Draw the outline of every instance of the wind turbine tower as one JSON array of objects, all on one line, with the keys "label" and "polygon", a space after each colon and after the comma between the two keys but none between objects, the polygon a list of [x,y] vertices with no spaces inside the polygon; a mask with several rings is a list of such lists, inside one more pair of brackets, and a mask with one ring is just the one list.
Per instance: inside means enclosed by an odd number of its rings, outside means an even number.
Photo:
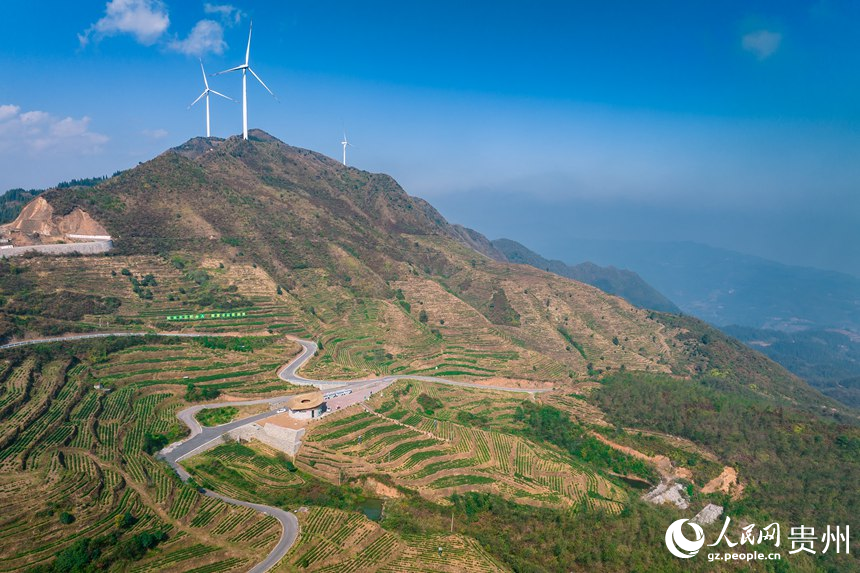
[{"label": "wind turbine tower", "polygon": [[276,96],[266,85],[262,80],[253,70],[249,65],[249,59],[252,28],[252,21],[249,30],[249,35],[244,64],[217,73],[212,75],[217,75],[242,70],[243,114],[243,139],[248,140],[248,124],[247,101],[247,73],[250,72],[271,95],[278,101]]},{"label": "wind turbine tower", "polygon": [[210,111],[209,94],[212,93],[222,97],[231,101],[236,101],[231,98],[214,90],[210,89],[203,65],[202,60],[200,62],[202,74],[203,76],[205,89],[197,99],[188,106],[189,109],[203,98],[206,97],[206,138],[210,137]]},{"label": "wind turbine tower", "polygon": [[343,140],[341,143],[343,147],[343,165],[345,166],[347,165],[346,154],[346,150],[347,146],[352,146],[352,144],[348,142],[347,136],[345,130],[344,133]]}]

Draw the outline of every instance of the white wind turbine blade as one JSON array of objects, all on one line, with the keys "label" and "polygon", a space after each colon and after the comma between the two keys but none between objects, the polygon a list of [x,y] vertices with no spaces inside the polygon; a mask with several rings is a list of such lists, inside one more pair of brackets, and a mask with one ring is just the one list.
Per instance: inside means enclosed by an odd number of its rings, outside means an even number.
[{"label": "white wind turbine blade", "polygon": [[249,66],[249,60],[250,46],[253,23],[251,20],[249,28],[249,35],[248,42],[246,50],[245,66]]},{"label": "white wind turbine blade", "polygon": [[202,75],[203,75],[204,82],[206,89],[209,89],[208,82],[205,71],[203,66],[202,59],[200,61]]},{"label": "white wind turbine blade", "polygon": [[241,70],[246,68],[246,66],[245,65],[241,65],[225,70],[212,74],[210,75],[215,76],[235,71]]},{"label": "white wind turbine blade", "polygon": [[277,101],[279,101],[277,97],[268,87],[258,75],[249,67],[248,66],[248,70],[261,84]]},{"label": "white wind turbine blade", "polygon": [[189,109],[201,100],[210,91],[207,87],[207,89],[203,91],[203,93],[189,105],[187,109]]},{"label": "white wind turbine blade", "polygon": [[221,93],[214,90],[208,89],[209,92],[229,100],[235,102],[237,101],[234,99]]}]

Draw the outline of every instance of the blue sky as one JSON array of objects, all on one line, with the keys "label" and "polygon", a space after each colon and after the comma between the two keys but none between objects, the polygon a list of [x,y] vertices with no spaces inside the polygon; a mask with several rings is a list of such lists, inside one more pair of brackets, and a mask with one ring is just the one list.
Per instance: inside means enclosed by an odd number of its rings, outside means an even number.
[{"label": "blue sky", "polygon": [[[860,18],[860,4],[846,1],[782,2],[345,2],[217,2],[130,0],[29,3],[15,0],[5,3],[0,40],[0,188],[48,186],[70,178],[107,174],[132,166],[205,131],[203,106],[185,109],[203,89],[197,57],[213,72],[241,63],[250,19],[255,21],[250,63],[281,100],[276,102],[259,85],[249,84],[250,122],[289,143],[338,157],[343,126],[354,144],[349,161],[362,169],[391,173],[411,193],[428,199],[453,221],[472,226],[494,238],[506,235],[559,259],[576,238],[695,240],[787,262],[860,273],[860,37],[852,27]],[[212,134],[226,137],[241,132],[241,106],[212,98]],[[239,75],[212,77],[211,87],[238,99],[241,95]]]}]

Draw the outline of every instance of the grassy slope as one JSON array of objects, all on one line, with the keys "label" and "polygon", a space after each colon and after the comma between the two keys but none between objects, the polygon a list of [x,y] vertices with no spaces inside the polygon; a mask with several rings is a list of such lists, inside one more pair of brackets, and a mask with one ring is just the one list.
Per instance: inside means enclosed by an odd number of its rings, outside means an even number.
[{"label": "grassy slope", "polygon": [[204,426],[216,426],[228,423],[232,421],[236,417],[239,412],[237,408],[227,406],[227,407],[207,409],[201,411],[196,414],[196,419]]}]

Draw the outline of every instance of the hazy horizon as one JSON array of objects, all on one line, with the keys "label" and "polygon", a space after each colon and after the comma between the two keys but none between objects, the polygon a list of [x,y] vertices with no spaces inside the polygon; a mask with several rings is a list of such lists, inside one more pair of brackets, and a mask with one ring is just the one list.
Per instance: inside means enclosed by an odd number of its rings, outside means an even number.
[{"label": "hazy horizon", "polygon": [[[694,6],[679,2],[663,7],[552,3],[540,11],[517,3],[404,5],[394,2],[283,6],[279,3],[195,4],[146,0],[49,4],[38,12],[22,4],[7,7],[0,64],[0,189],[44,187],[69,179],[103,175],[132,166],[204,132],[204,103],[186,110],[203,89],[198,56],[212,74],[242,61],[250,19],[255,20],[250,64],[281,100],[276,102],[251,78],[248,86],[250,123],[289,143],[340,158],[343,128],[355,146],[349,150],[350,165],[394,176],[409,193],[427,199],[450,219],[492,236],[513,238],[549,257],[565,259],[566,245],[580,237],[596,239],[694,241],[787,263],[860,275],[860,166],[860,115],[859,40],[850,28],[860,9],[849,2],[825,1],[793,5],[768,1],[751,6]],[[229,136],[241,131],[241,105],[213,98],[212,135]],[[236,74],[209,79],[211,87],[239,100],[240,78]]]}]

